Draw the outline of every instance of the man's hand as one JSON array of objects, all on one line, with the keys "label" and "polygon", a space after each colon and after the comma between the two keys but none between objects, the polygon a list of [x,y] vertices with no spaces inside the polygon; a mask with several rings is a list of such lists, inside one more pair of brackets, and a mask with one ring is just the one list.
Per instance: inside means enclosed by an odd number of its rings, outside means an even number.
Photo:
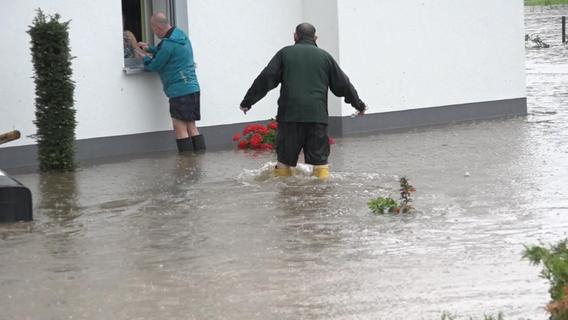
[{"label": "man's hand", "polygon": [[361,104],[365,107],[361,110],[358,110],[356,115],[361,117],[365,115],[366,110],[368,110],[368,108],[366,104],[361,101]]},{"label": "man's hand", "polygon": [[146,52],[139,48],[136,48],[134,49],[135,57],[139,59],[144,59],[142,58],[145,58],[143,57],[149,55]]},{"label": "man's hand", "polygon": [[240,106],[240,110],[243,111],[244,115],[245,113],[245,116],[250,109],[251,108],[245,108],[247,107]]},{"label": "man's hand", "polygon": [[138,47],[145,51],[147,51],[149,47],[149,45],[147,43],[143,42],[138,42]]}]

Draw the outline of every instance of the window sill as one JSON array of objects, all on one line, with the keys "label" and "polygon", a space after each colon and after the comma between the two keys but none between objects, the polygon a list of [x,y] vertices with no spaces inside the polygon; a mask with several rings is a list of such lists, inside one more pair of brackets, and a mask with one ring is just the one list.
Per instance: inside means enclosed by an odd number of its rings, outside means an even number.
[{"label": "window sill", "polygon": [[142,60],[134,58],[125,58],[124,60],[124,64],[123,71],[126,75],[142,73],[144,72],[144,65],[142,61]]},{"label": "window sill", "polygon": [[124,67],[123,70],[123,72],[127,75],[137,74],[145,72],[143,67]]}]

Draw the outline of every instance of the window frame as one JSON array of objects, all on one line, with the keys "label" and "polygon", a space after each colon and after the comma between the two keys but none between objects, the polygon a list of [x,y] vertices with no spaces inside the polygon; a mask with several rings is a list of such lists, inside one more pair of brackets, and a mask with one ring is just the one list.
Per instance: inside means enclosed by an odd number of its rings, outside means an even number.
[{"label": "window frame", "polygon": [[[167,16],[173,26],[176,26],[178,21],[181,20],[179,14],[178,6],[182,6],[182,8],[187,8],[187,0],[140,0],[140,15],[141,39],[137,39],[137,41],[147,42],[150,45],[156,45],[161,41],[158,37],[154,35],[149,22],[151,16],[157,12],[164,12]],[[144,70],[143,64],[140,60],[136,61],[131,58],[123,58],[123,71],[126,75],[131,74],[142,73]]]}]

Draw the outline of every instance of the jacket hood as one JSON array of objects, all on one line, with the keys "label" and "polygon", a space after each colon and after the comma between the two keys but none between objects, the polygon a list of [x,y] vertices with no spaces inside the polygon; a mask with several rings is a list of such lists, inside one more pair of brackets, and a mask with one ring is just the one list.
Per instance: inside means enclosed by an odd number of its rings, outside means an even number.
[{"label": "jacket hood", "polygon": [[170,41],[178,44],[182,44],[182,45],[188,41],[188,39],[186,35],[179,29],[177,27],[173,27],[174,29],[170,36],[169,37],[164,39],[166,41]]}]

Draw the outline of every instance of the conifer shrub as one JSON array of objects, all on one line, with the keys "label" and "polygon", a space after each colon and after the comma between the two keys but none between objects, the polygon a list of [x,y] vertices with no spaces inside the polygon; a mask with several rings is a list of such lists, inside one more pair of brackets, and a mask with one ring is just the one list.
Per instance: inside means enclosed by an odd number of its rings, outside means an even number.
[{"label": "conifer shrub", "polygon": [[41,171],[60,170],[68,171],[74,169],[75,141],[75,129],[76,125],[73,95],[75,86],[72,80],[71,55],[69,45],[69,22],[60,22],[60,14],[47,17],[39,8],[37,15],[34,19],[32,24],[27,32],[31,37],[31,47],[32,61],[34,68],[34,77],[36,98],[35,122],[37,131],[34,137],[38,143],[38,158]]}]

